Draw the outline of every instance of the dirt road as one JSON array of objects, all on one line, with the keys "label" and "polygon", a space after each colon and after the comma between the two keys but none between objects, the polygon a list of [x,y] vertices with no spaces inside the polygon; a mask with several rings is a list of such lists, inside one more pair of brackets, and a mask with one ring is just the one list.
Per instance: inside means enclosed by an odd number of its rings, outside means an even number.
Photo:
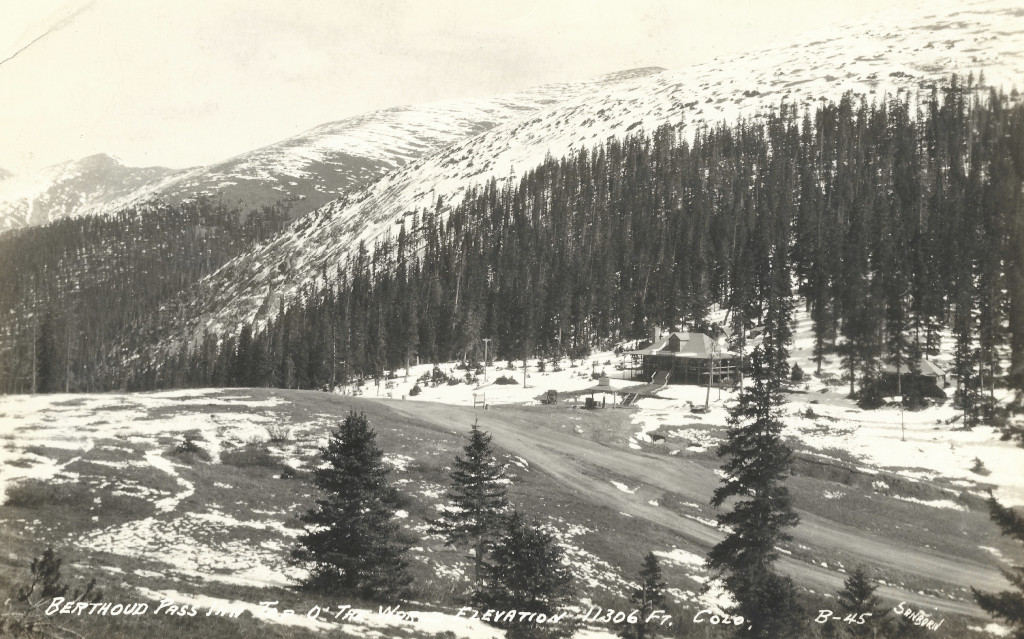
[{"label": "dirt road", "polygon": [[[362,399],[351,403],[366,404],[367,413],[387,409],[405,418],[449,432],[466,433],[476,417],[481,428],[492,433],[494,443],[512,454],[518,455],[590,501],[666,527],[677,532],[705,551],[723,536],[718,530],[665,508],[647,503],[668,490],[696,503],[707,504],[720,478],[712,471],[691,461],[599,444],[574,435],[537,425],[537,413],[520,407],[494,407],[486,411],[426,402]],[[869,565],[882,566],[958,588],[969,585],[988,590],[1007,589],[1008,584],[996,569],[963,558],[903,544],[899,540],[870,534],[802,511],[800,525],[793,530],[794,541],[814,548],[821,557],[833,549]],[[930,611],[988,618],[972,601],[957,601],[881,585],[876,594],[887,599]],[[792,576],[797,583],[819,592],[835,592],[842,587],[845,574],[784,555],[778,563],[780,570]],[[607,480],[608,474],[628,483],[633,495],[618,489]]]}]

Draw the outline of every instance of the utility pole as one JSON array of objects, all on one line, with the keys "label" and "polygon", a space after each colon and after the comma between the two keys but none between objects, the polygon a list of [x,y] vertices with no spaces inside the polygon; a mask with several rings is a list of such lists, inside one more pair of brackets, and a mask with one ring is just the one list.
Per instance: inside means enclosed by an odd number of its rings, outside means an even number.
[{"label": "utility pole", "polygon": [[706,396],[705,409],[709,409],[710,398],[710,394],[714,373],[714,368],[716,349],[716,343],[712,341],[712,347],[711,358],[709,361],[709,376]]},{"label": "utility pole", "polygon": [[717,360],[717,364],[718,384],[717,382],[718,390],[718,400],[721,400],[722,386],[722,381],[723,377],[722,373],[723,363],[721,358]]},{"label": "utility pole", "polygon": [[33,394],[37,393],[37,369],[38,367],[36,350],[38,337],[37,338],[38,323],[34,323],[33,328],[32,353],[32,392]]},{"label": "utility pole", "polygon": [[487,375],[488,355],[487,357],[489,343],[493,338],[483,338],[482,340],[485,346],[485,355],[483,364],[484,372],[484,381],[487,382]]},{"label": "utility pole", "polygon": [[66,338],[66,350],[65,357],[66,361],[65,384],[65,393],[69,393],[70,386],[71,366],[70,348],[71,344],[71,332],[70,319],[67,323]]}]

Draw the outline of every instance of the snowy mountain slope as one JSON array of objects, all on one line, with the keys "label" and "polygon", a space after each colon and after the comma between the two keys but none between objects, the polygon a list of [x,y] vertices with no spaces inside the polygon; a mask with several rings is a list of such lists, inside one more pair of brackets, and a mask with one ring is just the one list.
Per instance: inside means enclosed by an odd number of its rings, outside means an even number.
[{"label": "snowy mountain slope", "polygon": [[33,175],[16,175],[0,169],[0,231],[27,226],[42,225],[54,220],[106,207],[131,195],[144,186],[178,173],[174,170],[160,167],[139,168],[126,166],[114,158],[104,154],[98,154],[48,167]]},{"label": "snowy mountain slope", "polygon": [[[383,175],[441,147],[478,134],[501,123],[586,92],[594,85],[623,80],[616,74],[585,82],[554,84],[496,97],[455,100],[386,109],[321,125],[292,138],[207,166],[182,170],[129,168],[104,154],[51,167],[35,175],[0,181],[0,230],[45,223],[62,217],[109,213],[128,205],[155,200],[173,203],[203,195],[220,196],[227,204],[251,208],[283,201],[291,202],[291,215],[300,216],[353,189],[369,184]],[[637,74],[655,73],[659,69],[646,69]]]},{"label": "snowy mountain slope", "polygon": [[[814,34],[792,43],[676,71],[639,74],[617,83],[595,85],[590,93],[569,99],[450,146],[395,171],[358,193],[331,203],[293,225],[285,233],[233,261],[195,287],[181,303],[190,307],[188,333],[197,337],[206,327],[212,331],[236,330],[240,322],[264,319],[277,310],[279,298],[290,299],[300,287],[342,263],[360,240],[369,241],[396,230],[411,210],[434,206],[440,196],[447,202],[457,201],[470,187],[495,177],[500,183],[537,165],[548,154],[556,157],[640,129],[649,131],[662,123],[683,123],[684,134],[706,124],[752,116],[785,102],[811,107],[821,100],[836,100],[849,90],[873,100],[886,94],[918,96],[955,73],[984,73],[986,85],[1009,89],[1024,77],[1024,13],[1014,2],[999,0],[947,6],[944,11],[932,5],[914,10],[898,9],[875,18]],[[176,325],[166,335],[188,334]]]}]

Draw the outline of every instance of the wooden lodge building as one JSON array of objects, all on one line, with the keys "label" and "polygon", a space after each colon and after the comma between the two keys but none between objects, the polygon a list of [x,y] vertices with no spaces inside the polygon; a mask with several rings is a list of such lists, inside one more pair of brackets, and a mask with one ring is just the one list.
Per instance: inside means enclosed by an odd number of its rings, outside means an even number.
[{"label": "wooden lodge building", "polygon": [[741,362],[739,355],[725,351],[710,337],[702,333],[673,332],[656,340],[649,347],[625,353],[632,359],[630,367],[632,378],[659,384],[709,384],[716,385],[738,375]]},{"label": "wooden lodge building", "polygon": [[883,393],[890,396],[896,394],[901,386],[904,391],[911,385],[916,385],[923,396],[939,399],[947,398],[944,389],[947,384],[947,373],[929,360],[921,360],[919,364],[919,373],[915,374],[911,372],[909,365],[905,362],[901,364],[898,372],[895,366],[888,364],[882,367],[881,378]]}]

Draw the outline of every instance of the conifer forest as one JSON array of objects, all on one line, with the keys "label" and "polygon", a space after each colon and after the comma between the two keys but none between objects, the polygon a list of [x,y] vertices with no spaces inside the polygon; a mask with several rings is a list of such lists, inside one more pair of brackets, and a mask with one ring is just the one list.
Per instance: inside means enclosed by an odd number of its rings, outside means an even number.
[{"label": "conifer forest", "polygon": [[[654,325],[708,330],[711,306],[727,307],[733,336],[760,323],[783,287],[802,296],[813,319],[816,357],[841,354],[854,392],[870,387],[883,363],[916,361],[937,353],[939,331],[948,327],[957,338],[955,369],[970,420],[983,411],[995,379],[1006,376],[1014,389],[1024,384],[1024,251],[1021,192],[1024,175],[1024,110],[996,92],[980,95],[967,79],[957,79],[916,107],[897,98],[870,103],[848,97],[806,113],[783,108],[765,118],[703,128],[688,142],[671,126],[610,141],[567,158],[550,158],[510,188],[480,187],[442,216],[438,209],[413,211],[394,236],[354,251],[355,257],[280,307],[275,321],[179,342],[178,351],[139,359],[166,315],[175,313],[174,295],[283,219],[268,210],[247,216],[245,224],[222,205],[170,208],[157,215],[123,214],[133,221],[124,241],[88,242],[120,222],[95,219],[73,220],[4,240],[0,259],[23,264],[1,287],[5,343],[4,388],[23,391],[37,390],[148,389],[241,385],[323,390],[354,379],[378,378],[412,363],[483,359],[481,336],[493,336],[488,358],[505,361],[540,356],[579,356],[602,344],[646,338]],[[791,283],[772,276],[777,260],[791,275]],[[1011,370],[1000,369],[1000,353],[1011,353]],[[186,239],[173,234],[173,228],[189,228]]]}]

